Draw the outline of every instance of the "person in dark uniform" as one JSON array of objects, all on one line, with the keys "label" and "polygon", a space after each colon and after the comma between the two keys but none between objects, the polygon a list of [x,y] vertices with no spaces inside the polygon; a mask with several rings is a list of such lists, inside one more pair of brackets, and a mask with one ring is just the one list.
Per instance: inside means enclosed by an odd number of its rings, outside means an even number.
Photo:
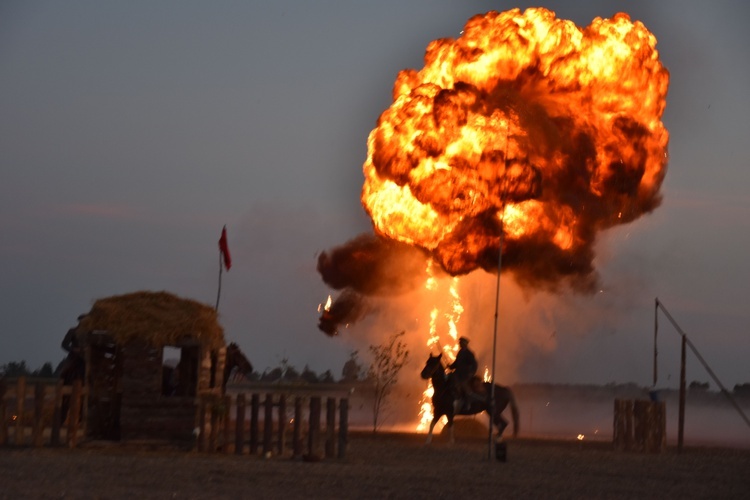
[{"label": "person in dark uniform", "polygon": [[78,316],[78,325],[68,330],[61,344],[62,349],[68,353],[59,376],[67,382],[71,382],[77,378],[83,378],[85,363],[80,334],[81,321],[87,316],[83,314]]},{"label": "person in dark uniform", "polygon": [[[68,353],[62,364],[59,375],[65,385],[73,385],[75,380],[83,380],[85,377],[85,361],[81,336],[81,321],[86,317],[86,313],[78,316],[78,325],[68,330],[61,344],[62,349]],[[70,395],[63,396],[61,410],[62,420],[65,421],[70,405]]]},{"label": "person in dark uniform", "polygon": [[[465,337],[459,337],[459,350],[453,363],[447,367],[453,370],[453,376],[458,392],[458,403],[463,400],[463,408],[467,411],[472,401],[484,401],[483,397],[473,391],[471,384],[476,374],[478,366],[474,353],[468,348],[469,340]],[[455,406],[457,410],[461,408],[460,403]]]}]

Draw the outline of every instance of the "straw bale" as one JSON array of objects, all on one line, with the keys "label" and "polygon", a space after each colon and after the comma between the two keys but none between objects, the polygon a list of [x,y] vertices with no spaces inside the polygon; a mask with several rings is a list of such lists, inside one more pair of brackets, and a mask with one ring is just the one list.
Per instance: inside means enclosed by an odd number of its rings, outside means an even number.
[{"label": "straw bale", "polygon": [[181,298],[164,291],[158,292],[140,291],[123,295],[109,297],[96,300],[88,315],[82,319],[81,326],[85,331],[104,330],[114,337],[116,342],[123,344],[139,339],[154,347],[162,347],[166,345],[175,345],[181,340],[188,337],[212,348],[218,348],[225,344],[222,327],[218,322],[216,311],[211,307],[193,300]]}]

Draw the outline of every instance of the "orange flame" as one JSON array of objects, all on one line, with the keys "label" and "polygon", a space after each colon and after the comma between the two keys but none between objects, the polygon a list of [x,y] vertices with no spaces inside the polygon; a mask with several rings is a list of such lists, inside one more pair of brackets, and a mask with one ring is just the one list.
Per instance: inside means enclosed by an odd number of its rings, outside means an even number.
[{"label": "orange flame", "polygon": [[475,16],[468,21],[459,39],[439,39],[428,45],[422,70],[401,70],[393,87],[393,104],[382,115],[369,137],[361,199],[378,235],[426,249],[441,267],[454,276],[480,267],[494,271],[503,234],[503,265],[513,270],[522,283],[554,285],[565,279],[585,290],[595,285],[592,247],[598,230],[632,221],[660,204],[659,190],[666,171],[668,134],[660,119],[664,111],[669,77],[658,56],[655,37],[641,23],[619,13],[611,19],[597,18],[584,30],[541,7]]}]

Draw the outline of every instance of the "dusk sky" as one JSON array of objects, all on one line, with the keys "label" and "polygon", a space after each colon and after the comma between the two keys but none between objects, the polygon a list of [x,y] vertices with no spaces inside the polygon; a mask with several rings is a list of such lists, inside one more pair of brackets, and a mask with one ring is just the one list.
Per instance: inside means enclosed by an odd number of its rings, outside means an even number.
[{"label": "dusk sky", "polygon": [[[234,265],[223,277],[219,313],[227,340],[237,342],[260,371],[286,358],[293,366],[339,374],[351,350],[365,357],[368,345],[401,330],[407,331],[415,372],[430,352],[424,344],[431,297],[413,294],[384,301],[379,313],[331,338],[317,329],[318,305],[332,293],[315,270],[319,253],[373,229],[359,201],[368,134],[391,101],[391,88],[399,69],[422,67],[425,48],[433,38],[458,37],[467,18],[491,10],[544,6],[581,26],[622,11],[644,24],[657,37],[657,50],[671,77],[663,122],[670,133],[668,170],[662,188],[663,204],[649,215],[599,235],[596,262],[602,290],[592,295],[534,293],[520,290],[508,276],[501,280],[497,373],[499,382],[608,383],[651,385],[655,297],[659,297],[727,388],[750,381],[750,194],[750,4],[744,1],[691,2],[679,1],[518,2],[482,1],[160,1],[4,1],[0,5],[0,313],[0,365],[24,359],[32,369],[64,358],[60,343],[66,331],[99,298],[142,290],[167,291],[212,305],[216,303],[219,264],[218,239],[225,223]],[[470,338],[482,365],[491,363],[495,278],[481,271],[460,279],[460,295],[466,311],[458,330]],[[680,338],[663,315],[659,316],[659,386],[678,386]],[[688,354],[688,380],[713,382],[694,356]]]}]

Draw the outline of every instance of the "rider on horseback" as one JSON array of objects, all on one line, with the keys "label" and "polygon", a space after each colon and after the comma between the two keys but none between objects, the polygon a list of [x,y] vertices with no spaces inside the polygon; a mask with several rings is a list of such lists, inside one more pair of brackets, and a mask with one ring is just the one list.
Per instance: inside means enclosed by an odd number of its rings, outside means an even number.
[{"label": "rider on horseback", "polygon": [[471,385],[476,373],[478,366],[474,353],[468,348],[469,340],[464,337],[459,337],[459,344],[460,348],[453,363],[447,367],[454,370],[452,375],[457,391],[457,397],[455,402],[456,412],[462,408],[467,411],[472,401],[484,402],[484,397],[474,392]]}]

